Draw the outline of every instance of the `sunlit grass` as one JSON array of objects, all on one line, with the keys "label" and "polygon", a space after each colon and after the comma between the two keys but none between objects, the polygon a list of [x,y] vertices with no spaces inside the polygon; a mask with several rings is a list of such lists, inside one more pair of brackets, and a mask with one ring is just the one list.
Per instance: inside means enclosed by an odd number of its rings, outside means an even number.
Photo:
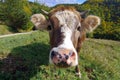
[{"label": "sunlit grass", "polygon": [[91,39],[87,39],[84,43],[81,50],[79,57],[79,66],[81,70],[82,76],[82,78],[80,79],[77,77],[75,75],[74,67],[63,69],[57,68],[54,66],[49,64],[49,52],[50,48],[49,43],[49,39],[48,32],[40,31],[36,31],[30,34],[20,35],[18,35],[10,37],[0,38],[0,80],[116,80],[120,80],[120,57],[120,42],[109,40]]},{"label": "sunlit grass", "polygon": [[0,25],[0,35],[11,34],[12,33],[10,27],[9,27],[5,25]]}]

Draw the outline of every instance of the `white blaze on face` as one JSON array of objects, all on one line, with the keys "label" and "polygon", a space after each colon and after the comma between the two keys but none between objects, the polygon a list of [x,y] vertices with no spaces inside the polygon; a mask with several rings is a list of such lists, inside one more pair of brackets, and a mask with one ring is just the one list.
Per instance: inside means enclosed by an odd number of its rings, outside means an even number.
[{"label": "white blaze on face", "polygon": [[56,12],[54,16],[58,18],[56,19],[58,19],[60,23],[59,22],[59,26],[64,25],[65,25],[70,28],[74,28],[72,27],[75,26],[77,21],[78,21],[77,15],[71,11],[66,10],[64,11],[60,11]]},{"label": "white blaze on face", "polygon": [[60,11],[55,13],[57,14],[53,15],[59,20],[59,26],[61,26],[61,32],[62,32],[64,36],[63,43],[57,47],[52,49],[52,50],[56,50],[57,52],[57,49],[62,48],[69,49],[74,51],[76,59],[75,57],[75,62],[71,65],[74,66],[78,65],[78,56],[76,51],[74,47],[71,39],[72,35],[72,33],[75,27],[78,20],[77,15],[76,16],[73,12],[69,11],[65,10],[67,11]]}]

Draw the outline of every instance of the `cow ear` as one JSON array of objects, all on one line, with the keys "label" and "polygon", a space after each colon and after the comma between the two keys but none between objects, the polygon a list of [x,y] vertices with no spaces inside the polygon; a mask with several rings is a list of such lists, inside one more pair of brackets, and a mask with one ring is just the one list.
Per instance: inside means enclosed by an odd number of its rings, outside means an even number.
[{"label": "cow ear", "polygon": [[90,15],[88,16],[83,20],[82,25],[84,27],[84,31],[85,30],[88,32],[92,32],[95,28],[96,30],[96,26],[97,28],[99,24],[100,26],[100,18],[97,16]]},{"label": "cow ear", "polygon": [[31,17],[31,21],[35,26],[35,28],[39,30],[42,29],[47,29],[48,24],[49,25],[47,20],[43,14],[33,14]]}]

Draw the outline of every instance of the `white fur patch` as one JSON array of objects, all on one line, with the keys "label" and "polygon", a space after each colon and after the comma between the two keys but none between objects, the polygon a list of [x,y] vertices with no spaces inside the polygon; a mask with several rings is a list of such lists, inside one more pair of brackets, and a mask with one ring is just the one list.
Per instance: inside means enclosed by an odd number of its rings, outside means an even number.
[{"label": "white fur patch", "polygon": [[78,18],[76,14],[71,11],[66,10],[64,11],[60,11],[56,12],[54,16],[58,18],[56,19],[58,19],[60,23],[59,22],[59,26],[64,25],[68,26],[66,27],[75,28],[73,27],[77,24],[75,23],[78,22]]},{"label": "white fur patch", "polygon": [[77,77],[81,78],[81,73],[79,72],[75,74],[77,75],[75,76],[79,76]]},{"label": "white fur patch", "polygon": [[78,56],[76,51],[74,47],[71,39],[72,33],[72,32],[69,27],[65,26],[63,26],[61,30],[64,34],[63,34],[65,37],[62,44],[57,47],[59,48],[63,48],[70,49],[74,51],[76,56],[76,59],[74,64],[72,64],[72,66],[76,66],[78,63]]}]

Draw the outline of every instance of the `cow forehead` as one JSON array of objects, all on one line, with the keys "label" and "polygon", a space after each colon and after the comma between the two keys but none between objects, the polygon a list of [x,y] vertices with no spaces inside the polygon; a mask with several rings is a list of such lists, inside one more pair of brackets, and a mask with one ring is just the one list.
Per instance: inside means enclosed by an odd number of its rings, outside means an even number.
[{"label": "cow forehead", "polygon": [[78,15],[73,12],[68,10],[63,10],[65,11],[58,11],[52,16],[56,17],[59,23],[58,22],[58,26],[65,25],[68,27],[72,28],[80,23],[80,20]]}]

